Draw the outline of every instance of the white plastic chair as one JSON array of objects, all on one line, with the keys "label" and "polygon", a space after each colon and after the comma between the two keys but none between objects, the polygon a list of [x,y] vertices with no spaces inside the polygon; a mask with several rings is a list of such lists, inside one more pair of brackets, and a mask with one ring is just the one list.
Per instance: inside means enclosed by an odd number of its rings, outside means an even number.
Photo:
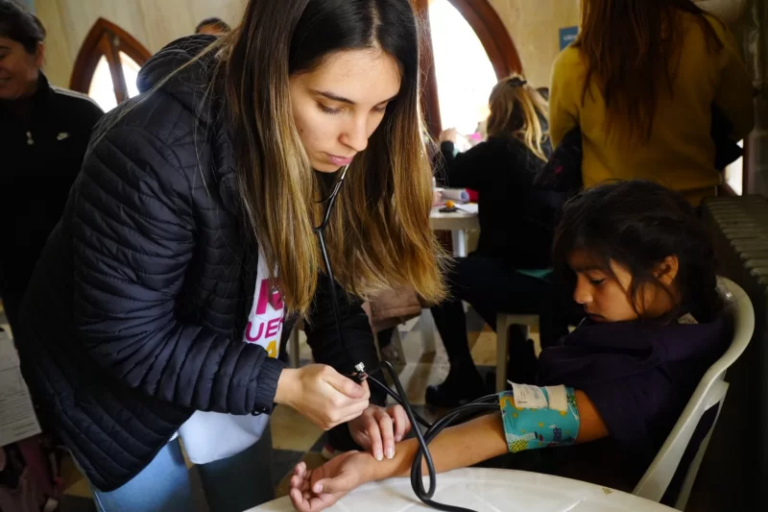
[{"label": "white plastic chair", "polygon": [[755,319],[753,307],[750,299],[741,287],[726,278],[720,278],[720,289],[726,304],[726,313],[732,318],[734,330],[733,339],[729,348],[725,353],[705,374],[669,436],[643,477],[634,490],[633,494],[655,502],[660,502],[674,476],[692,436],[702,417],[706,411],[719,404],[717,416],[706,436],[703,440],[685,476],[675,508],[684,511],[699,469],[713,432],[729,386],[725,379],[726,370],[740,357],[747,347],[754,333]]},{"label": "white plastic chair", "polygon": [[[496,331],[497,337],[497,358],[496,381],[496,392],[499,393],[506,389],[507,379],[508,339],[509,327],[513,325],[519,325],[524,326],[529,329],[539,325],[539,315],[519,315],[515,314],[499,313],[497,317]],[[526,339],[528,338],[528,334],[526,334]]]}]

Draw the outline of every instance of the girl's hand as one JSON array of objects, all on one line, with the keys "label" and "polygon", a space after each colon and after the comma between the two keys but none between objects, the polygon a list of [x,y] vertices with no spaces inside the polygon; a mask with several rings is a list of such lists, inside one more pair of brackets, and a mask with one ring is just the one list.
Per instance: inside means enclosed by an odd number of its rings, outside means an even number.
[{"label": "girl's hand", "polygon": [[375,405],[370,405],[363,414],[348,424],[352,437],[357,444],[373,455],[376,460],[381,461],[385,457],[391,460],[395,454],[395,444],[400,442],[411,429],[411,425],[406,413],[402,406],[396,405],[386,409]]},{"label": "girl's hand", "polygon": [[314,364],[297,369],[284,369],[279,379],[275,399],[275,403],[288,405],[323,429],[328,430],[340,424],[348,422],[360,416],[369,406],[370,391],[366,382],[360,385],[340,374],[330,366]]},{"label": "girl's hand", "polygon": [[349,452],[336,457],[319,468],[314,470],[308,470],[304,461],[298,464],[290,481],[290,498],[296,510],[300,512],[319,512],[333,505],[349,493],[370,479],[371,471],[371,465],[376,463],[370,454],[358,452]]}]

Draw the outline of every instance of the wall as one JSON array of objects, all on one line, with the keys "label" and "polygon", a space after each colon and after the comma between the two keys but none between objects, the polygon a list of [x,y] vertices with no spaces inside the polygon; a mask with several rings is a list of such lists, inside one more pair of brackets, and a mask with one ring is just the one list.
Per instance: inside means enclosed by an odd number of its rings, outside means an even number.
[{"label": "wall", "polygon": [[[580,0],[489,0],[503,21],[512,37],[522,60],[524,72],[531,83],[538,87],[549,85],[552,65],[559,52],[559,28],[580,25]],[[744,9],[747,0],[695,0],[705,9],[715,13],[728,22],[733,22]]]},{"label": "wall", "polygon": [[44,0],[35,0],[36,12],[48,30],[46,66],[45,70],[52,84],[68,88],[72,71],[77,54],[87,34],[98,18],[102,17],[120,26],[132,35],[150,51],[154,53],[173,40],[192,33],[198,22],[205,18],[214,16],[219,17],[233,25],[239,22],[246,0]]},{"label": "wall", "polygon": [[537,87],[549,86],[552,65],[559,52],[559,28],[578,25],[580,21],[580,0],[489,0],[506,26],[516,46],[522,62],[524,72],[529,82]]},{"label": "wall", "polygon": [[[67,87],[78,51],[89,30],[100,16],[121,26],[154,53],[173,40],[191,33],[198,22],[206,17],[217,16],[234,25],[239,21],[246,0],[35,0],[36,12],[48,29],[47,61],[46,72],[54,85]],[[489,0],[499,14],[511,35],[519,52],[527,78],[535,86],[549,86],[551,65],[559,52],[559,28],[579,24],[579,0]]]}]

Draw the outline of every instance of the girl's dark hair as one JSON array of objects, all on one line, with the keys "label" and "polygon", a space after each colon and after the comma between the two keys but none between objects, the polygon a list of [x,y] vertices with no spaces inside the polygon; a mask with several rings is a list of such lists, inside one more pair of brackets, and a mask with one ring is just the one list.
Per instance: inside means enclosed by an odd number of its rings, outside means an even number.
[{"label": "girl's dark hair", "polygon": [[645,181],[626,181],[597,187],[577,195],[564,206],[554,241],[554,260],[559,270],[573,278],[573,271],[567,266],[567,258],[576,251],[586,251],[603,271],[612,276],[611,261],[624,267],[633,275],[628,294],[636,311],[642,318],[642,311],[636,302],[644,286],[651,283],[662,285],[653,273],[657,266],[669,256],[676,256],[679,261],[679,269],[673,285],[675,290],[664,287],[675,301],[676,307],[663,319],[668,321],[677,318],[685,307],[700,321],[708,321],[722,309],[722,301],[717,291],[716,266],[712,242],[703,224],[683,196],[657,184]]},{"label": "girl's dark hair", "polygon": [[38,45],[44,41],[46,32],[40,20],[18,4],[11,0],[0,0],[0,36],[14,41],[20,43],[28,54],[34,54],[37,50]]}]

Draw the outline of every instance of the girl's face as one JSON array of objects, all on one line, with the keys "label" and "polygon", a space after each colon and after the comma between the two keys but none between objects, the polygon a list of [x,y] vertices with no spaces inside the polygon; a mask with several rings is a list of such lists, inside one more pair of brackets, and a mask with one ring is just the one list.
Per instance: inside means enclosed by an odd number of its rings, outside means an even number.
[{"label": "girl's face", "polygon": [[23,45],[11,39],[0,37],[0,100],[10,101],[29,96],[35,92],[39,75],[39,71],[44,61],[44,46],[40,44],[35,54],[28,54]]},{"label": "girl's face", "polygon": [[671,287],[678,272],[678,259],[674,256],[667,257],[654,272],[657,278],[663,284],[650,283],[638,290],[638,297],[633,301],[628,292],[632,281],[632,276],[628,269],[612,260],[610,262],[612,275],[594,263],[596,259],[584,251],[575,251],[568,259],[569,266],[575,272],[577,280],[574,292],[574,300],[583,306],[586,314],[593,322],[619,322],[636,320],[641,315],[647,318],[658,318],[669,312],[675,306],[675,302],[663,286]]},{"label": "girl's face", "polygon": [[399,93],[401,82],[400,67],[395,59],[378,49],[344,51],[327,56],[321,65],[312,72],[295,74],[290,80],[290,90],[295,123],[303,145],[315,170],[323,172],[334,172],[342,167],[350,164],[356,155],[366,149],[368,140],[381,123],[388,105]]}]

